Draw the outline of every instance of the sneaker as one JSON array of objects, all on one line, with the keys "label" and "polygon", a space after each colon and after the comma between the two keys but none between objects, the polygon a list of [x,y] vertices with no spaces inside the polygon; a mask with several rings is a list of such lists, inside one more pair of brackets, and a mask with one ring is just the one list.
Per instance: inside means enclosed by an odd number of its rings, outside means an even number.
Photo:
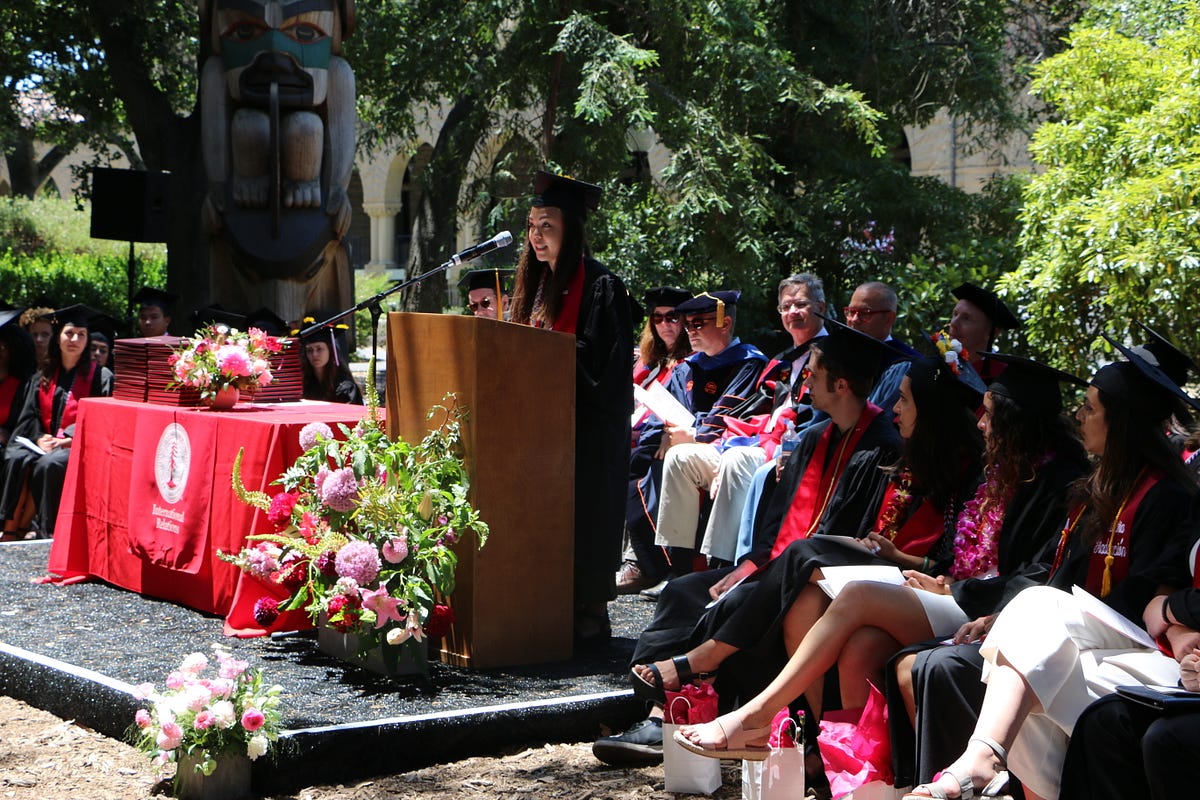
[{"label": "sneaker", "polygon": [[654,601],[657,601],[662,593],[669,579],[665,579],[654,586],[644,589],[638,593],[643,598]]},{"label": "sneaker", "polygon": [[625,561],[615,577],[617,595],[628,595],[635,594],[653,585],[654,581],[644,575],[637,563],[632,561]]},{"label": "sneaker", "polygon": [[593,743],[593,754],[601,761],[612,766],[642,766],[663,763],[663,743],[662,720],[658,718],[647,718],[635,724],[622,734],[600,738]]}]

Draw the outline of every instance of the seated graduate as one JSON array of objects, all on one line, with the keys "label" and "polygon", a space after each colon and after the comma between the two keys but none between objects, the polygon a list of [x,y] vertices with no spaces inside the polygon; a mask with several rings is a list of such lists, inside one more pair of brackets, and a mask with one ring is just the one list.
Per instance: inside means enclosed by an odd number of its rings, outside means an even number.
[{"label": "seated graduate", "polygon": [[985,354],[992,351],[997,337],[1002,331],[1019,329],[1023,324],[994,292],[971,283],[964,283],[951,291],[957,302],[953,309],[949,325],[949,335],[960,342],[967,353],[972,364],[980,373],[985,382],[989,382],[1005,367],[999,362],[982,360]]},{"label": "seated graduate", "polygon": [[[1066,753],[1059,796],[1060,800],[1126,800],[1130,798],[1166,800],[1194,795],[1200,779],[1200,709],[1167,713],[1112,694],[1089,705],[1075,724]],[[1148,632],[1160,641],[1166,640],[1180,664],[1180,686],[1190,692],[1200,692],[1200,542],[1189,555],[1194,586],[1151,599],[1143,617]]]},{"label": "seated graduate", "polygon": [[[672,660],[634,666],[634,689],[649,696],[652,689],[660,698],[663,689],[679,690],[682,675],[713,673],[737,651],[752,650],[752,657],[731,665],[736,671],[770,662],[775,673],[784,665],[775,652],[780,641],[790,656],[812,623],[799,617],[828,605],[827,596],[814,583],[822,578],[821,566],[890,565],[937,575],[951,566],[959,513],[979,486],[984,445],[973,411],[986,390],[977,375],[964,360],[954,371],[939,357],[915,359],[902,380],[894,413],[904,448],[898,460],[883,468],[890,478],[877,516],[869,529],[842,531],[837,542],[815,537],[795,540],[757,575],[750,593],[717,604],[705,614],[692,637],[701,643]],[[806,599],[803,615],[792,604],[803,594]],[[848,684],[857,697],[860,687]]]},{"label": "seated graduate", "polygon": [[[36,513],[36,532],[40,538],[50,538],[53,534],[68,459],[71,453],[79,401],[84,398],[111,395],[113,376],[108,369],[91,363],[88,326],[100,313],[83,305],[75,305],[47,315],[56,333],[51,340],[46,366],[28,384],[17,423],[6,449],[3,480],[0,484],[0,513],[7,520],[17,507],[27,483]],[[35,444],[40,453],[18,441],[18,437]],[[17,520],[25,526],[34,520]],[[17,534],[27,533],[28,529],[18,529]]]},{"label": "seated graduate", "polygon": [[[302,398],[328,402],[364,405],[363,395],[350,371],[346,356],[338,339],[338,332],[349,330],[345,324],[337,323],[323,326],[301,338],[302,353],[301,366],[303,385]],[[315,321],[315,316],[306,316],[303,321],[305,326],[311,326]]]},{"label": "seated graduate", "polygon": [[[843,706],[852,708],[864,706],[868,694],[867,679],[877,680],[892,653],[905,644],[953,633],[968,618],[963,608],[971,588],[998,583],[1001,565],[1031,532],[1019,524],[1031,506],[1035,516],[1043,512],[1044,499],[1036,494],[1050,486],[1061,489],[1063,465],[1072,477],[1083,469],[1083,460],[1058,413],[1062,405],[1057,382],[1066,374],[1011,357],[1009,366],[984,394],[984,414],[978,423],[987,444],[986,477],[957,517],[949,575],[956,583],[912,569],[905,571],[906,585],[861,581],[848,583],[830,604],[823,591],[812,584],[801,589],[782,623],[785,635],[799,642],[783,671],[757,696],[714,724],[686,729],[687,747],[714,757],[763,757],[763,714],[773,714],[817,686],[827,670],[837,663],[843,678],[841,686]],[[1022,413],[1007,417],[993,415],[1002,392],[1022,398]],[[1013,502],[1019,487],[1035,490],[1023,507]],[[1053,465],[1063,454],[1067,464]],[[810,701],[816,712],[820,697]]]},{"label": "seated graduate", "polygon": [[[683,444],[716,440],[726,426],[722,417],[753,395],[760,374],[768,359],[756,347],[742,342],[735,334],[736,306],[741,295],[736,289],[701,293],[676,307],[693,352],[673,372],[666,386],[668,392],[694,414],[691,425],[667,426],[655,416],[645,422],[634,451],[639,467],[645,463],[643,474],[629,480],[626,505],[625,526],[644,581],[657,583],[665,577],[669,567],[677,573],[690,571],[695,537],[694,525],[692,537],[669,562],[661,548],[664,543],[657,540],[657,523],[664,465],[670,451]],[[640,454],[653,451],[653,457],[647,462]],[[631,458],[631,471],[636,462]]]},{"label": "seated graduate", "polygon": [[[867,530],[875,520],[889,477],[881,467],[895,463],[901,449],[900,437],[887,414],[867,402],[879,361],[881,342],[840,325],[811,344],[805,380],[813,408],[828,414],[828,419],[808,429],[789,458],[782,481],[764,518],[759,547],[738,566],[691,573],[668,582],[659,598],[653,620],[638,638],[631,665],[645,664],[683,652],[708,603],[729,593],[750,591],[753,582],[741,583],[792,541],[815,534]],[[661,718],[652,717],[620,735],[599,740],[592,748],[597,757],[613,763],[631,749],[653,746],[654,735],[661,743]],[[692,678],[680,675],[682,683]]]},{"label": "seated graduate", "polygon": [[[1047,530],[1053,525],[1055,536],[1039,553],[1023,548],[1000,566],[1004,582],[991,581],[995,588],[968,585],[974,598],[964,604],[972,621],[962,626],[953,636],[953,646],[945,646],[939,640],[922,643],[903,649],[888,672],[886,691],[890,707],[888,722],[892,741],[893,770],[898,787],[931,781],[935,773],[956,757],[973,730],[986,688],[978,679],[984,664],[980,645],[1002,607],[1022,589],[1046,582],[1065,512],[1068,493],[1065,489],[1043,500],[1042,528]],[[1187,382],[1187,357],[1163,338],[1155,336],[1136,352],[1152,362],[1157,363],[1178,387]],[[1187,418],[1187,412],[1180,408],[1175,414],[1181,419]],[[1004,409],[996,408],[994,418]]]},{"label": "seated graduate", "polygon": [[1059,782],[1068,740],[1077,718],[1093,700],[1113,692],[1116,685],[1136,683],[1174,684],[1180,677],[1178,662],[1101,617],[1108,613],[1128,629],[1162,614],[1162,595],[1191,583],[1186,556],[1197,538],[1196,520],[1190,516],[1197,486],[1166,438],[1163,425],[1180,398],[1200,408],[1157,368],[1131,350],[1117,345],[1129,360],[1105,365],[1094,376],[1078,416],[1085,449],[1098,458],[1092,473],[1073,488],[1070,511],[1051,565],[1049,584],[1023,590],[1000,612],[983,643],[985,695],[977,723],[961,755],[933,783],[919,786],[906,798],[996,796],[1007,783],[1008,770],[1022,782],[1027,797],[1054,798],[1059,796]]},{"label": "seated graduate", "polygon": [[458,286],[466,292],[467,299],[466,306],[469,313],[476,317],[491,319],[505,319],[511,300],[511,287],[514,270],[497,268],[468,271],[459,279]]},{"label": "seated graduate", "polygon": [[55,309],[41,305],[36,305],[23,311],[19,319],[19,324],[29,335],[34,344],[36,362],[38,369],[44,367],[49,351],[50,344],[55,332],[53,326],[49,320]]},{"label": "seated graduate", "polygon": [[169,335],[169,328],[171,321],[170,309],[173,304],[179,299],[178,295],[151,287],[144,286],[134,295],[133,300],[137,307],[137,322],[140,337],[153,337]]}]

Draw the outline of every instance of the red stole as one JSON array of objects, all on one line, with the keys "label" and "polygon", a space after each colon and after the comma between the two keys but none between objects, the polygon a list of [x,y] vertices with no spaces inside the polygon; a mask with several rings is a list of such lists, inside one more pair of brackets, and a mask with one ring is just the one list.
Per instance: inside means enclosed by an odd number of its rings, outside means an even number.
[{"label": "red stole", "polygon": [[[1130,564],[1130,534],[1137,511],[1146,494],[1164,477],[1162,471],[1147,469],[1125,498],[1107,534],[1101,534],[1092,547],[1084,589],[1094,596],[1102,598],[1109,594],[1113,585],[1123,580],[1128,576]],[[1052,576],[1061,566],[1070,534],[1087,508],[1080,504],[1071,510],[1054,558],[1051,571]]]},{"label": "red stole", "polygon": [[577,334],[577,329],[582,298],[585,273],[585,268],[582,259],[577,269],[570,279],[559,314],[550,327],[552,330]]},{"label": "red stole", "polygon": [[16,398],[16,393],[22,382],[14,376],[10,375],[0,381],[0,424],[3,424],[7,419],[10,413]]},{"label": "red stole", "polygon": [[822,433],[779,530],[770,557],[775,558],[794,540],[811,536],[819,525],[826,511],[832,495],[849,460],[870,423],[882,411],[876,406],[867,402],[854,427],[844,435],[834,448],[833,461],[826,466],[826,461],[835,424],[831,423]]},{"label": "red stole", "polygon": [[78,407],[78,399],[89,397],[91,386],[97,365],[91,362],[86,375],[77,370],[73,384],[67,395],[62,415],[57,429],[52,429],[54,405],[54,396],[60,371],[48,382],[39,386],[39,402],[43,432],[60,439],[64,430],[75,423]]},{"label": "red stole", "polygon": [[[897,548],[908,555],[925,556],[945,531],[945,517],[928,499],[922,499],[916,509],[900,527],[893,541]],[[893,484],[889,484],[888,491],[894,491]],[[884,505],[888,498],[885,494]]]}]

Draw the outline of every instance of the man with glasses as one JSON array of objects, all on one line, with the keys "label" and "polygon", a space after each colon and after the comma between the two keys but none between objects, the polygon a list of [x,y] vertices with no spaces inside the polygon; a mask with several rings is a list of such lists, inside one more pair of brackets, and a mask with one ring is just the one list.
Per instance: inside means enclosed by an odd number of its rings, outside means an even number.
[{"label": "man with glasses", "polygon": [[467,291],[467,311],[476,317],[492,319],[502,319],[501,314],[506,310],[511,290],[511,278],[514,273],[511,269],[484,269],[467,272],[459,281],[459,286]]},{"label": "man with glasses", "polygon": [[909,362],[905,356],[918,356],[917,352],[910,346],[892,336],[892,330],[897,318],[898,299],[894,290],[888,284],[872,280],[858,286],[853,293],[849,304],[842,309],[846,321],[846,325],[879,341],[888,343],[892,349],[886,350],[880,368],[880,376],[869,400],[884,409],[891,409],[897,400],[900,383],[906,373]]}]

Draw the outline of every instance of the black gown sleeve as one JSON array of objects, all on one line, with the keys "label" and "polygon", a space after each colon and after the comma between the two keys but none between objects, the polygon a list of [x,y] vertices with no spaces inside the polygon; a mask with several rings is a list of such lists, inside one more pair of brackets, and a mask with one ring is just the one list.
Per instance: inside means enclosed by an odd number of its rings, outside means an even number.
[{"label": "black gown sleeve", "polygon": [[632,326],[628,296],[623,281],[589,258],[585,263],[591,286],[586,284],[576,334],[577,380],[577,405],[601,413],[631,415],[633,408],[633,397],[630,376],[633,354]]}]

